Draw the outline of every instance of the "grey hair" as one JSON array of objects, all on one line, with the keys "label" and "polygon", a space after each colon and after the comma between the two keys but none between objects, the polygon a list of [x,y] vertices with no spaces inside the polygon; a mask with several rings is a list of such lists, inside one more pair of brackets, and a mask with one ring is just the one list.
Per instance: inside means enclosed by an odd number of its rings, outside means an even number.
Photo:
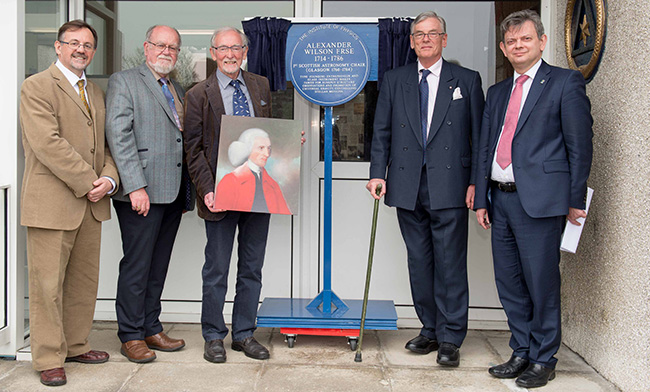
[{"label": "grey hair", "polygon": [[228,149],[228,158],[232,165],[236,167],[246,162],[252,151],[254,143],[257,138],[265,138],[270,139],[270,138],[267,132],[258,128],[251,128],[243,131],[238,140],[231,143]]},{"label": "grey hair", "polygon": [[182,45],[182,41],[181,36],[178,30],[175,28],[171,26],[163,25],[153,25],[146,31],[145,38],[146,41],[150,41],[154,29],[158,27],[166,27],[170,28],[174,30],[178,38],[178,47],[180,48]]},{"label": "grey hair", "polygon": [[233,27],[227,26],[228,27],[223,27],[216,30],[215,31],[212,36],[211,41],[211,46],[215,46],[215,42],[216,38],[219,34],[231,31],[233,31],[239,34],[241,38],[243,47],[244,46],[248,46],[249,41],[248,40],[247,36],[242,31],[238,29]]},{"label": "grey hair", "polygon": [[532,22],[534,26],[539,39],[541,39],[544,34],[544,27],[539,14],[532,10],[528,9],[528,10],[517,11],[510,14],[503,20],[500,26],[501,37],[501,41],[505,43],[505,34],[512,29],[518,30],[525,22],[530,21]]},{"label": "grey hair", "polygon": [[437,18],[440,23],[443,31],[441,32],[446,33],[446,22],[444,18],[433,11],[426,11],[419,14],[411,24],[410,29],[411,34],[414,34],[415,25],[427,19],[432,18]]}]

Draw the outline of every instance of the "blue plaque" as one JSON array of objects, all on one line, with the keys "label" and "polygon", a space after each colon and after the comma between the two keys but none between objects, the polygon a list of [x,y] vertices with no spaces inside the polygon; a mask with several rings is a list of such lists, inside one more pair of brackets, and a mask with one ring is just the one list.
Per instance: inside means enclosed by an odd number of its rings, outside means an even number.
[{"label": "blue plaque", "polygon": [[310,29],[299,37],[290,55],[290,76],[296,90],[309,101],[322,106],[334,106],[343,104],[354,98],[363,89],[370,73],[370,56],[366,47],[357,34],[345,26],[334,24],[320,24]]}]

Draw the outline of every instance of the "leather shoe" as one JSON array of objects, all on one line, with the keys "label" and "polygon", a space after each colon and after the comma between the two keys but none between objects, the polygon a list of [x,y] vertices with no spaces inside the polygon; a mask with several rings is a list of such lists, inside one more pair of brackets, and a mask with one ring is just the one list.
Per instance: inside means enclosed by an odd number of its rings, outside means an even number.
[{"label": "leather shoe", "polygon": [[540,364],[530,363],[526,369],[516,380],[516,384],[521,387],[526,388],[532,388],[541,387],[547,384],[551,380],[555,379],[555,370],[541,365]]},{"label": "leather shoe", "polygon": [[215,363],[222,363],[226,362],[226,352],[223,344],[223,340],[219,339],[209,341],[205,342],[204,347],[204,354],[203,356],[205,360]]},{"label": "leather shoe", "polygon": [[529,364],[529,360],[518,356],[512,355],[510,359],[506,362],[502,364],[494,366],[489,368],[488,371],[492,376],[499,378],[513,378],[517,377],[527,368]]},{"label": "leather shoe", "polygon": [[262,345],[252,336],[251,336],[241,341],[233,341],[231,347],[234,351],[243,351],[247,357],[255,359],[264,360],[270,357],[269,351]]},{"label": "leather shoe", "polygon": [[460,357],[459,348],[453,344],[447,342],[443,342],[440,346],[438,352],[437,359],[437,363],[444,366],[448,366],[455,367],[459,366]]},{"label": "leather shoe", "polygon": [[122,344],[121,349],[121,354],[125,356],[129,361],[137,363],[147,363],[152,361],[156,359],[156,354],[148,348],[144,340],[132,340],[126,342]]},{"label": "leather shoe", "polygon": [[67,381],[65,372],[64,368],[60,367],[61,368],[55,368],[41,371],[40,375],[40,379],[41,383],[47,386],[58,386],[65,385]]},{"label": "leather shoe", "polygon": [[77,362],[87,364],[98,364],[107,362],[109,358],[109,354],[107,352],[95,350],[91,350],[81,355],[65,358],[65,362]]},{"label": "leather shoe", "polygon": [[427,354],[433,351],[438,350],[439,346],[438,342],[434,339],[430,339],[422,335],[418,335],[418,336],[410,340],[406,343],[405,348],[415,353],[420,354]]},{"label": "leather shoe", "polygon": [[163,332],[159,333],[145,338],[145,342],[148,348],[167,352],[171,352],[179,350],[185,346],[185,343],[183,339],[175,339],[171,338]]}]

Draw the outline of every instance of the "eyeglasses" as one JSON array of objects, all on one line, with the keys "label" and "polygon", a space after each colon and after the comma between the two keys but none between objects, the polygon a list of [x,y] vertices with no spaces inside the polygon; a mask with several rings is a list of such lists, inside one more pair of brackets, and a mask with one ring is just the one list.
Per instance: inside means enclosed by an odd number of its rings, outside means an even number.
[{"label": "eyeglasses", "polygon": [[86,50],[89,51],[93,51],[96,47],[92,44],[88,43],[82,44],[78,41],[72,41],[68,42],[62,41],[58,41],[63,44],[67,44],[71,49],[76,50],[81,46],[82,47]]},{"label": "eyeglasses", "polygon": [[426,35],[430,40],[432,40],[436,38],[436,37],[445,35],[447,33],[441,32],[430,32],[426,33],[422,32],[417,32],[413,34],[412,35],[416,41],[417,40],[423,40]]},{"label": "eyeglasses", "polygon": [[153,46],[159,51],[162,52],[166,49],[172,54],[177,54],[179,53],[181,49],[177,47],[169,45],[154,43],[150,41],[146,42]]},{"label": "eyeglasses", "polygon": [[236,45],[228,46],[222,45],[217,47],[213,46],[211,47],[214,49],[220,54],[224,54],[228,52],[228,50],[230,50],[235,54],[237,54],[243,51],[243,49],[247,46],[243,45]]}]

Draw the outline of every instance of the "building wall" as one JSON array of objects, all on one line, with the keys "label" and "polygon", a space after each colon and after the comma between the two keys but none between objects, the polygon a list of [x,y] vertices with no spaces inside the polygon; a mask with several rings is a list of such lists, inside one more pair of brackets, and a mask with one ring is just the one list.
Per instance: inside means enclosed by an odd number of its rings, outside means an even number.
[{"label": "building wall", "polygon": [[[607,32],[604,55],[598,73],[587,86],[587,93],[591,101],[594,120],[594,159],[588,185],[596,190],[577,255],[562,255],[563,342],[581,356],[592,366],[624,391],[650,391],[650,264],[650,228],[648,208],[650,204],[650,75],[647,68],[650,63],[650,24],[647,16],[650,12],[650,2],[635,0],[607,1]],[[567,66],[563,39],[564,31],[563,21],[568,0],[558,0],[556,4],[556,41],[555,48],[557,66]]]}]

